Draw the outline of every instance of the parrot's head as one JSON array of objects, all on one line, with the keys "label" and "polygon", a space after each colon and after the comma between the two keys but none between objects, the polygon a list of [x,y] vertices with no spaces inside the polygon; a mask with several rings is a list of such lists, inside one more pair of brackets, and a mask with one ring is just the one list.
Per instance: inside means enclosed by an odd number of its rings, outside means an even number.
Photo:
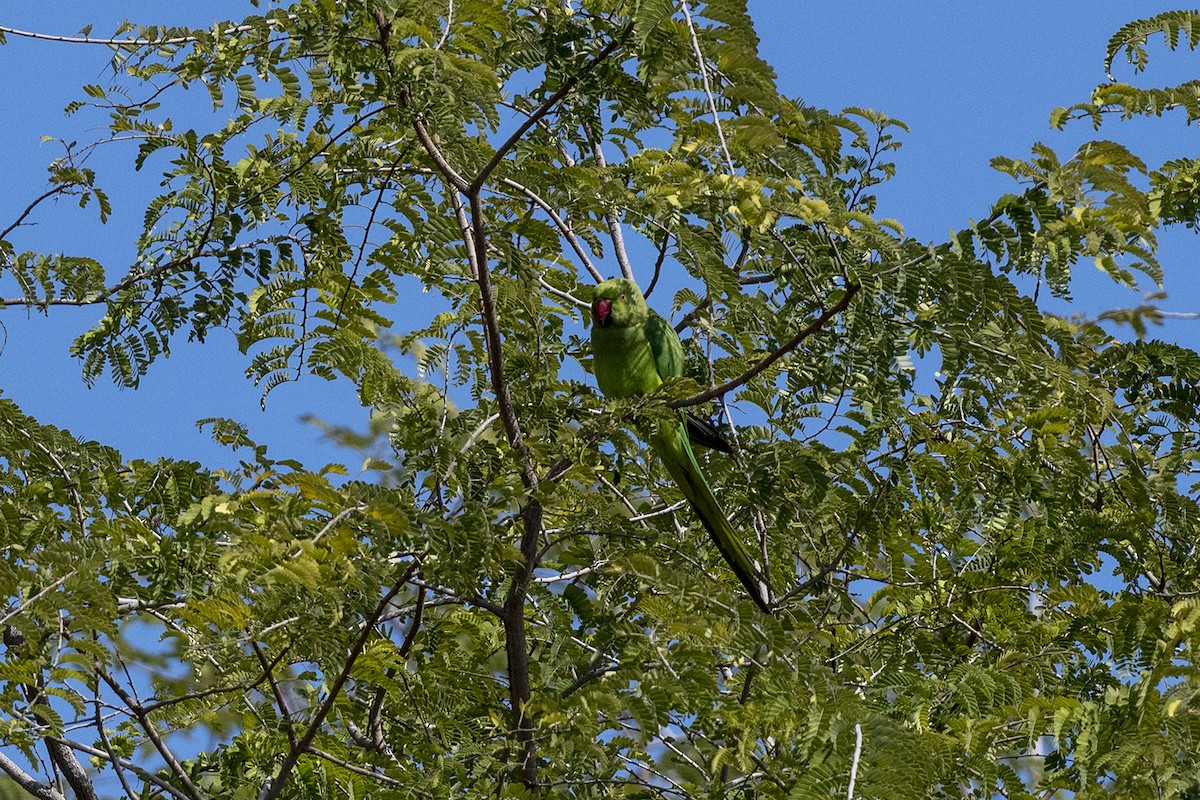
[{"label": "parrot's head", "polygon": [[643,323],[648,315],[648,308],[642,292],[634,281],[624,278],[612,278],[598,285],[593,293],[592,310],[594,326],[599,328],[614,327],[627,327]]}]

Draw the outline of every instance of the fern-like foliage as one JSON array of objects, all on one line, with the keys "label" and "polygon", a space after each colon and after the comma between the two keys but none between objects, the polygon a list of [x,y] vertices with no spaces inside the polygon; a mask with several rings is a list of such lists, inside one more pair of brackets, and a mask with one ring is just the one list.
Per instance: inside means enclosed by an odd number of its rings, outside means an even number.
[{"label": "fern-like foliage", "polygon": [[[1180,797],[1195,789],[1200,507],[1192,484],[1200,457],[1200,357],[1178,344],[1117,341],[1103,323],[1154,321],[1152,308],[1081,322],[1045,312],[1042,290],[1069,300],[1076,268],[1091,261],[1120,286],[1167,279],[1156,246],[1163,226],[1197,223],[1196,162],[1153,165],[1112,136],[1061,154],[1046,144],[993,162],[1016,186],[944,241],[917,241],[877,212],[908,128],[880,110],[831,111],[779,93],[742,0],[538,3],[482,1],[296,2],[200,30],[123,26],[111,83],[87,87],[70,112],[100,118],[108,141],[136,141],[131,167],[162,174],[163,188],[145,210],[130,265],[28,250],[16,224],[0,243],[8,302],[48,311],[59,305],[96,305],[100,319],[74,343],[86,376],[136,386],[178,339],[229,328],[263,392],[305,376],[350,382],[373,414],[371,431],[326,430],[364,453],[349,467],[277,461],[237,420],[202,421],[229,456],[220,469],[177,460],[133,460],[40,423],[0,400],[0,616],[6,629],[0,675],[0,768],[38,787],[91,758],[129,794],[183,797],[765,797],[943,797]],[[700,454],[704,469],[777,590],[778,614],[759,613],[639,438],[702,389],[736,382],[720,406],[737,457]],[[605,405],[586,373],[589,286],[627,268],[683,333],[687,374],[651,398]],[[1057,120],[1195,109],[1193,84],[1157,91],[1112,84]],[[1109,45],[1142,68],[1150,35],[1196,46],[1193,18],[1179,13],[1130,24]],[[110,201],[72,147],[52,168],[48,198],[72,196],[108,215]],[[184,89],[211,103],[213,119],[184,113]]]},{"label": "fern-like foliage", "polygon": [[1136,73],[1144,71],[1148,65],[1149,56],[1145,46],[1151,36],[1162,35],[1167,46],[1172,50],[1178,49],[1182,40],[1190,50],[1195,50],[1200,43],[1200,12],[1185,10],[1164,12],[1148,18],[1131,21],[1118,30],[1108,42],[1105,53],[1104,68],[1111,78],[1112,65],[1117,56],[1123,52]]}]

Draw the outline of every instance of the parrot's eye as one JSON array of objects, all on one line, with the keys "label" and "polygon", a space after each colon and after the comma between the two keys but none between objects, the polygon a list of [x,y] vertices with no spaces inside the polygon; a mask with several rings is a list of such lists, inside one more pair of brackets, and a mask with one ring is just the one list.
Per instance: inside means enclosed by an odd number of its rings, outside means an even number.
[{"label": "parrot's eye", "polygon": [[621,294],[619,297],[619,301],[623,302],[627,299],[625,294]]}]

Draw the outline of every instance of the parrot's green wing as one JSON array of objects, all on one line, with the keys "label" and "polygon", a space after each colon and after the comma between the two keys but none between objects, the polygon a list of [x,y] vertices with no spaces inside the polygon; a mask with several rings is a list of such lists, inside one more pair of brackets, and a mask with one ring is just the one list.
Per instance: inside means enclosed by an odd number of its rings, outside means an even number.
[{"label": "parrot's green wing", "polygon": [[[662,317],[651,311],[646,326],[646,334],[653,354],[655,367],[661,379],[666,380],[683,376],[684,361],[682,344],[674,328]],[[691,442],[722,453],[732,453],[732,448],[715,427],[700,417],[688,412],[685,417],[686,431]]]},{"label": "parrot's green wing", "polygon": [[661,316],[651,310],[645,325],[646,336],[653,354],[655,367],[662,381],[682,377],[683,373],[684,360],[682,344],[674,328]]}]

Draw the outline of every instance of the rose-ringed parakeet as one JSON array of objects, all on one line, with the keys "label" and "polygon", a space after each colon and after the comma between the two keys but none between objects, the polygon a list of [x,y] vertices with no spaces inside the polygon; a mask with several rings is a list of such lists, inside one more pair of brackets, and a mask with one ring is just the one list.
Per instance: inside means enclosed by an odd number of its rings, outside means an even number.
[{"label": "rose-ringed parakeet", "polygon": [[[623,278],[604,281],[595,289],[592,305],[593,323],[592,334],[593,368],[600,390],[610,398],[638,397],[655,391],[668,379],[682,376],[684,359],[682,345],[673,327],[650,308],[635,281]],[[700,469],[692,448],[693,441],[722,449],[719,435],[696,418],[681,412],[677,420],[663,420],[649,438],[649,442],[709,533],[721,554],[759,607],[768,613],[773,613],[769,585],[730,524]]]}]

